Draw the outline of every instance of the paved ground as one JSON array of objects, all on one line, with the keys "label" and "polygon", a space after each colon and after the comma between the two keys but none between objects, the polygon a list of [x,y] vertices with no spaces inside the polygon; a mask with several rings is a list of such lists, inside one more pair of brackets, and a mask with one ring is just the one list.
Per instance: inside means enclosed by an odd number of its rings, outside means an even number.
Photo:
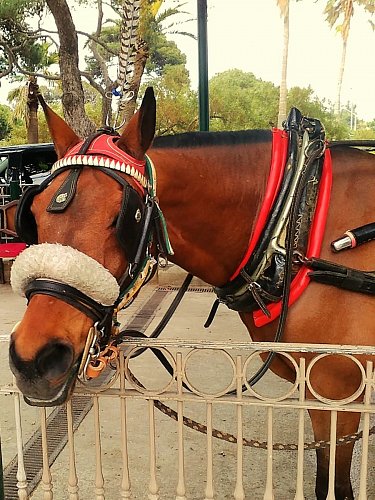
[{"label": "paved ground", "polygon": [[[248,338],[248,334],[236,314],[221,307],[211,328],[205,331],[203,325],[213,301],[213,295],[209,293],[195,293],[189,292],[163,334],[163,338],[200,339],[244,341]],[[128,406],[128,415],[130,470],[134,499],[148,498],[148,409],[146,401],[129,401]],[[116,500],[120,498],[121,468],[119,413],[119,403],[100,399],[103,465],[107,500]],[[157,441],[157,472],[160,485],[160,498],[169,500],[176,497],[177,473],[177,436],[175,423],[164,415],[156,412]],[[95,498],[93,482],[95,477],[93,416],[91,411],[79,428],[75,435],[80,494],[80,499],[89,500]],[[204,435],[185,429],[185,453],[187,497],[194,500],[204,497],[206,470],[206,439]],[[214,440],[214,466],[216,498],[220,500],[232,498],[235,485],[236,447],[226,442]],[[247,498],[263,499],[265,477],[266,451],[246,448],[244,454],[245,487]],[[293,500],[296,469],[296,458],[293,452],[275,452],[274,458],[275,498],[279,500]],[[8,334],[14,324],[22,314],[25,307],[24,300],[13,295],[8,285],[0,285],[0,334]],[[2,446],[5,466],[16,453],[12,397],[0,398]],[[225,359],[212,358],[209,352],[204,354],[202,363],[192,370],[192,376],[211,387],[225,374]],[[275,411],[275,442],[296,442],[297,414],[294,410]],[[68,451],[64,450],[56,461],[52,469],[54,484],[54,500],[68,499],[67,487]],[[245,409],[246,437],[256,439],[265,439],[266,411],[261,408]],[[159,274],[159,280],[150,284],[127,313],[127,318],[131,317],[150,297],[158,284],[181,284],[183,276],[172,267],[168,272]],[[236,417],[234,408],[224,405],[217,405],[214,410],[214,425],[218,428],[236,434]],[[22,404],[24,440],[39,427],[39,410]],[[315,470],[315,457],[313,452],[308,452],[305,460],[306,500],[314,499],[313,485]],[[138,369],[148,369],[145,382],[165,377],[147,353],[138,359]],[[286,391],[289,386],[270,372],[260,384],[260,391]],[[11,380],[7,364],[7,345],[0,344],[0,379],[3,383]],[[189,417],[205,422],[205,409],[202,405],[190,403],[185,409]],[[163,301],[148,331],[152,330],[173,298],[173,294],[169,294]],[[375,477],[374,464],[370,463],[370,482],[371,488],[369,500],[375,500],[374,481]],[[40,487],[33,495],[33,499],[45,498]],[[312,440],[310,425],[306,418],[307,433],[306,440]],[[358,477],[358,462],[353,474]]]}]

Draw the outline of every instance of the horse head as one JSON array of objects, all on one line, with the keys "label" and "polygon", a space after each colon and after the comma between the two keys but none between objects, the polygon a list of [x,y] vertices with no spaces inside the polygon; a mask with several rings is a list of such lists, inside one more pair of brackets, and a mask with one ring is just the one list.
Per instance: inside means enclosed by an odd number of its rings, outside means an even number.
[{"label": "horse head", "polygon": [[120,294],[138,272],[139,262],[135,262],[135,254],[139,253],[139,240],[144,238],[142,221],[146,216],[147,179],[145,172],[145,154],[154,137],[156,106],[153,91],[150,87],[146,92],[140,108],[127,125],[122,134],[97,133],[83,142],[74,132],[39,96],[58,157],[52,173],[42,185],[29,188],[21,199],[16,216],[17,233],[30,245],[14,263],[11,279],[13,289],[28,297],[28,306],[22,319],[12,332],[10,344],[10,365],[19,387],[28,403],[34,405],[50,406],[63,403],[71,394],[80,367],[88,336],[94,324],[100,337],[107,337],[112,325],[112,316]]}]

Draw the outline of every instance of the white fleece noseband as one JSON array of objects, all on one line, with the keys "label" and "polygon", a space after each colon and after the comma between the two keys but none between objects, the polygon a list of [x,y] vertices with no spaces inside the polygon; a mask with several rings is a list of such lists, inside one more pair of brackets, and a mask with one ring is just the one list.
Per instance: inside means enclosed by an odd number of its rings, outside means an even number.
[{"label": "white fleece noseband", "polygon": [[39,278],[49,279],[72,286],[100,304],[105,305],[113,305],[117,299],[120,293],[119,285],[114,277],[107,269],[94,259],[71,247],[59,244],[44,243],[36,245],[32,245],[21,253],[16,259],[11,270],[11,285],[14,292],[23,296],[27,285],[32,281]]}]

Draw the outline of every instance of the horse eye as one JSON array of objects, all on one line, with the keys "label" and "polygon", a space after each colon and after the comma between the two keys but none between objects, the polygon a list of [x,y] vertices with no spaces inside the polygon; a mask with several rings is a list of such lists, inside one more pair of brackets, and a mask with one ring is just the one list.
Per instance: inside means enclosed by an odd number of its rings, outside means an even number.
[{"label": "horse eye", "polygon": [[113,219],[113,223],[112,221],[111,227],[116,227],[118,220],[118,215],[115,215],[117,216]]}]

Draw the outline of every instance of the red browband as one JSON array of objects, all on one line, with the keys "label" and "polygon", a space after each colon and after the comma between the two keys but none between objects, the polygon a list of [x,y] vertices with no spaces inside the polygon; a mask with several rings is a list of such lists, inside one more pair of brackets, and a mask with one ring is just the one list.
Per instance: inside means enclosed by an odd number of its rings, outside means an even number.
[{"label": "red browband", "polygon": [[130,175],[137,183],[143,192],[147,187],[147,178],[145,174],[146,164],[146,160],[137,160],[118,147],[116,143],[120,137],[106,134],[101,134],[92,141],[84,154],[79,154],[80,149],[84,141],[81,141],[68,151],[65,156],[56,162],[51,170],[54,171],[63,166],[75,164],[109,168]]}]

